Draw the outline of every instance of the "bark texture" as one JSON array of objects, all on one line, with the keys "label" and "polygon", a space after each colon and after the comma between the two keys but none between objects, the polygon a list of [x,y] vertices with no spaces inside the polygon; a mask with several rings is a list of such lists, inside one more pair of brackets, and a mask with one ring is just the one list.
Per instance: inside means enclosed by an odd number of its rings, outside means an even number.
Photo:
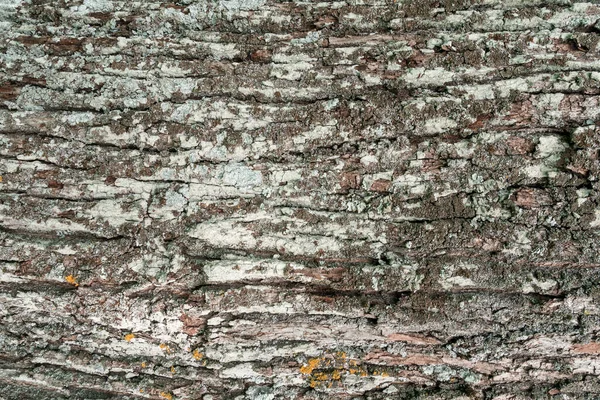
[{"label": "bark texture", "polygon": [[341,1],[211,0],[137,1],[95,0],[1,0],[0,7],[0,399],[497,399],[600,399],[600,206],[598,177],[600,172],[600,8],[594,0],[353,0]]}]

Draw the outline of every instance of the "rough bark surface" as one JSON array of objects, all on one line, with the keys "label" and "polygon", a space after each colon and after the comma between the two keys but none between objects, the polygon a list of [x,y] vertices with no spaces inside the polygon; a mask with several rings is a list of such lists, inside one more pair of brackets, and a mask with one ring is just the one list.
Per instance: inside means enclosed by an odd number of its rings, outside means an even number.
[{"label": "rough bark surface", "polygon": [[0,399],[543,399],[596,399],[600,397],[600,206],[599,202],[600,108],[600,8],[594,1],[544,0],[357,0],[320,2],[260,0],[158,1],[65,0],[1,0],[0,11]]}]

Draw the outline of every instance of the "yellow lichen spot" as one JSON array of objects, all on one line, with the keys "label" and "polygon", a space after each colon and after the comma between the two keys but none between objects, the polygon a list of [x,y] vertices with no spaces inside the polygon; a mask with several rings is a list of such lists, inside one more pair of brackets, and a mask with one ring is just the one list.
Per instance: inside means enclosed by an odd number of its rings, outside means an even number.
[{"label": "yellow lichen spot", "polygon": [[135,339],[135,335],[132,333],[128,333],[130,334],[125,335],[124,340],[127,340],[125,341],[130,342],[134,337]]},{"label": "yellow lichen spot", "polygon": [[145,391],[142,389],[140,389],[139,392],[142,393]]},{"label": "yellow lichen spot", "polygon": [[356,369],[350,368],[349,371],[349,373],[354,375],[355,374],[358,372]]},{"label": "yellow lichen spot", "polygon": [[199,360],[203,358],[203,354],[198,351],[200,350],[196,349],[193,352],[193,357],[197,360]]},{"label": "yellow lichen spot", "polygon": [[161,343],[159,346],[162,350],[168,353],[172,352],[171,351],[170,347],[166,344],[165,343]]},{"label": "yellow lichen spot", "polygon": [[301,373],[306,375],[307,374],[311,374],[314,369],[318,367],[320,360],[319,358],[312,358],[314,359],[309,359],[307,365],[301,367],[300,370]]},{"label": "yellow lichen spot", "polygon": [[350,360],[349,363],[350,365],[355,366],[357,365],[357,361],[355,360]]},{"label": "yellow lichen spot", "polygon": [[360,371],[360,376],[362,377],[366,377],[368,374],[366,370],[362,369]]},{"label": "yellow lichen spot", "polygon": [[146,368],[146,363],[144,362],[142,362],[141,365],[142,368]]},{"label": "yellow lichen spot", "polygon": [[175,374],[176,372],[175,368],[172,366],[171,366],[170,370],[172,374]]},{"label": "yellow lichen spot", "polygon": [[314,380],[311,380],[310,382],[310,386],[311,388],[315,388],[318,384],[318,382]]},{"label": "yellow lichen spot", "polygon": [[160,391],[159,396],[167,400],[171,400],[173,399],[173,395],[169,393],[165,392],[161,392]]},{"label": "yellow lichen spot", "polygon": [[378,371],[374,371],[373,374],[375,376],[379,374],[379,372]]},{"label": "yellow lichen spot", "polygon": [[389,377],[389,374],[386,372],[382,372],[381,375],[383,377]]},{"label": "yellow lichen spot", "polygon": [[336,370],[334,371],[333,371],[332,375],[332,379],[335,380],[339,380],[341,379],[341,375],[340,371]]},{"label": "yellow lichen spot", "polygon": [[73,285],[77,287],[79,285],[76,280],[76,279],[73,275],[69,275],[65,277],[66,282]]},{"label": "yellow lichen spot", "polygon": [[0,183],[2,183],[3,179],[1,175],[0,178]]},{"label": "yellow lichen spot", "polygon": [[345,352],[340,351],[338,352],[337,353],[338,357],[342,359],[346,359],[347,357]]},{"label": "yellow lichen spot", "polygon": [[325,373],[316,373],[313,375],[316,380],[320,381],[324,381],[328,379],[328,375]]}]

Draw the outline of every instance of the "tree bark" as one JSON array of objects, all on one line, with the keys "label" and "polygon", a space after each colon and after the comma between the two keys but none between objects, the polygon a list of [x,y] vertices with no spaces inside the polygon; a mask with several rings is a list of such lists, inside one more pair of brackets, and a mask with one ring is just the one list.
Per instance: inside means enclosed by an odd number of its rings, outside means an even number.
[{"label": "tree bark", "polygon": [[2,0],[0,12],[0,399],[569,399],[600,398],[600,207],[599,203],[600,109],[600,5],[570,0],[360,0],[313,2],[265,0],[192,0],[135,2],[108,0]]}]

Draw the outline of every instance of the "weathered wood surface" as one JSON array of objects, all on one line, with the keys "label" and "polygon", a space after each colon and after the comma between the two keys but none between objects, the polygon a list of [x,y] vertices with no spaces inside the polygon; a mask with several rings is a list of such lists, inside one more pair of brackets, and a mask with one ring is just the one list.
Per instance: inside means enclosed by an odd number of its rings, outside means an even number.
[{"label": "weathered wood surface", "polygon": [[600,398],[600,206],[599,202],[600,108],[600,6],[587,2],[560,0],[355,0],[332,2],[282,2],[270,0],[157,1],[65,0],[0,1],[0,399],[543,399]]}]

